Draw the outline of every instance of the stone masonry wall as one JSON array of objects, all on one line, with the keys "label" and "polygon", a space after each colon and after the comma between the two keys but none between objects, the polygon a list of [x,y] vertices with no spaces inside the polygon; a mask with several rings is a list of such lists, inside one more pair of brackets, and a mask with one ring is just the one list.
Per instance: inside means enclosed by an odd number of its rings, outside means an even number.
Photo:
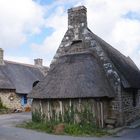
[{"label": "stone masonry wall", "polygon": [[0,97],[3,104],[5,106],[9,108],[16,109],[17,108],[21,108],[21,100],[20,96],[17,95],[14,90],[0,90]]},{"label": "stone masonry wall", "polygon": [[69,53],[73,53],[68,51],[71,49],[71,45],[73,42],[74,41],[78,40],[82,40],[83,42],[84,38],[83,34],[82,34],[87,27],[87,23],[86,8],[83,6],[79,6],[81,7],[69,9],[68,12],[68,29],[64,36],[58,49],[56,53],[56,54],[53,59],[52,64],[55,63],[56,59],[61,56]]},{"label": "stone masonry wall", "polygon": [[3,54],[3,50],[4,49],[0,48],[0,65],[4,65]]},{"label": "stone masonry wall", "polygon": [[133,95],[134,93],[130,90],[131,91],[127,91],[123,90],[122,97],[122,102],[123,116],[125,124],[129,123],[137,119],[140,119],[140,90],[136,95],[136,101],[135,99],[136,103],[136,106],[133,105]]}]

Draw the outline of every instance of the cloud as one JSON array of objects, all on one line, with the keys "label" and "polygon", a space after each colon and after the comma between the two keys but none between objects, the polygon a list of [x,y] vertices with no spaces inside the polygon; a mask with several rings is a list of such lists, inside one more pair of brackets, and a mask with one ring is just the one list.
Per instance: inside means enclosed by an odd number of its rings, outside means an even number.
[{"label": "cloud", "polygon": [[63,37],[65,32],[66,32],[67,28],[67,13],[64,12],[64,8],[58,6],[52,14],[50,14],[50,15],[46,20],[46,27],[49,28],[53,28],[54,32],[49,36],[47,36],[43,42],[41,43],[43,44],[37,44],[33,43],[32,42],[31,47],[34,52],[36,51],[41,54],[46,54],[46,56],[51,56],[51,60],[54,55]]},{"label": "cloud", "polygon": [[[27,56],[30,60],[34,56],[40,56],[45,60],[45,64],[48,64],[52,59],[67,29],[67,9],[73,6],[84,5],[87,7],[88,25],[91,30],[110,44],[117,49],[127,56],[130,56],[139,67],[140,69],[140,22],[139,18],[140,12],[140,7],[139,0],[119,0],[115,1],[109,0],[81,0],[79,3],[79,0],[53,0],[55,1],[46,5],[43,2],[43,6],[40,0],[11,0],[13,1],[7,0],[0,0],[0,47],[5,48],[19,47],[23,44],[29,40],[30,36],[37,34],[41,34],[44,29],[51,28],[53,29],[53,32],[45,37],[45,39],[40,43],[32,42],[29,46],[32,50],[33,56]],[[32,62],[30,61],[25,58],[26,61]],[[21,60],[18,56],[17,58]],[[13,58],[8,57],[9,59]]]},{"label": "cloud", "polygon": [[16,62],[30,64],[34,64],[33,61],[34,60],[32,60],[28,57],[21,57],[17,56],[19,57],[15,56],[7,56],[6,55],[5,60],[9,60],[15,62],[16,59]]},{"label": "cloud", "polygon": [[[140,19],[139,21],[140,9],[139,0],[133,0],[135,1],[127,0],[122,1],[120,0],[116,1],[108,0],[95,0],[94,2],[91,0],[85,0],[84,2],[87,7],[88,13],[88,20],[89,26],[95,34],[96,34],[112,45],[114,47],[127,56],[130,56],[140,69],[140,53],[139,55],[140,47]],[[131,14],[131,15],[128,14],[132,13]]]},{"label": "cloud", "polygon": [[[84,5],[87,7],[88,23],[89,28],[96,34],[112,45],[114,47],[120,51],[127,56],[130,56],[139,67],[140,67],[140,35],[140,20],[138,19],[138,15],[140,15],[140,7],[139,0],[133,0],[135,1],[129,0],[119,0],[115,1],[109,0],[93,0],[82,0],[79,2],[77,1],[73,2],[73,6],[78,5]],[[59,46],[61,40],[67,28],[67,18],[66,14],[67,14],[66,10],[64,10],[66,3],[64,0],[61,0],[58,2],[63,1],[63,4],[53,3],[50,7],[52,8],[55,4],[55,11],[51,14],[50,15],[46,21],[46,27],[50,27],[55,29],[51,36],[46,37],[46,38],[42,44],[32,44],[32,48],[37,50],[37,48],[42,52],[53,56],[56,50]],[[129,18],[129,13],[131,13],[131,17],[136,17],[137,14],[137,18]]]},{"label": "cloud", "polygon": [[42,7],[33,1],[31,0],[11,0],[13,1],[7,0],[0,0],[0,41],[0,47],[5,48],[14,47],[18,47],[24,43],[26,42],[28,36],[30,35],[39,33],[41,30],[41,28],[44,24],[44,20],[43,15],[44,17],[43,7]]},{"label": "cloud", "polygon": [[[19,57],[21,56],[13,56],[7,55],[6,57],[5,55],[5,60],[16,62],[28,64],[30,64],[34,65],[34,58],[31,58],[27,56],[22,57],[24,56]],[[43,65],[45,66],[49,66],[50,62],[51,61],[46,59],[45,62],[43,59]]]}]

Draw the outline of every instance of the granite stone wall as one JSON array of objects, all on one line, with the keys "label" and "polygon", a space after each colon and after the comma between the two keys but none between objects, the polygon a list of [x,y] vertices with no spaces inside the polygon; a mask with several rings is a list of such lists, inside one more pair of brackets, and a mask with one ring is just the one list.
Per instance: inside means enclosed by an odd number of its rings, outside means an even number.
[{"label": "granite stone wall", "polygon": [[0,97],[3,104],[5,106],[9,108],[14,109],[21,108],[21,97],[20,96],[16,94],[14,90],[0,90]]},{"label": "granite stone wall", "polygon": [[131,122],[137,120],[135,119],[140,119],[140,93],[139,91],[135,93],[134,92],[133,93],[131,89],[130,91],[123,90],[122,97],[122,102],[123,116],[125,124],[127,124]]},{"label": "granite stone wall", "polygon": [[3,50],[4,49],[0,48],[0,65],[3,65],[4,63],[3,56],[4,58],[3,54]]}]

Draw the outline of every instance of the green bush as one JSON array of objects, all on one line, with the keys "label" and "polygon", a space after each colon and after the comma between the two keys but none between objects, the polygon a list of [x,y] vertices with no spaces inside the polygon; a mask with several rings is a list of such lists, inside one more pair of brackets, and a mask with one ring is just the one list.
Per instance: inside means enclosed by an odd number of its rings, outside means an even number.
[{"label": "green bush", "polygon": [[[52,115],[50,119],[48,121],[45,117],[45,115],[40,112],[39,113],[36,109],[32,114],[32,122],[25,123],[23,127],[28,128],[34,129],[36,130],[43,131],[49,133],[53,133],[56,125],[61,124],[63,123],[65,127],[64,132],[64,134],[73,135],[85,135],[92,136],[90,135],[98,136],[102,136],[107,134],[107,132],[102,129],[97,128],[95,122],[95,115],[92,111],[91,113],[91,108],[89,104],[87,103],[84,108],[84,109],[79,112],[78,110],[74,109],[73,105],[67,109],[63,115],[62,117],[61,111],[58,115],[53,109],[52,111]],[[79,122],[75,122],[75,115],[77,115],[79,119]]]},{"label": "green bush", "polygon": [[4,106],[1,100],[1,97],[0,100],[0,109],[6,109],[4,110],[8,109],[8,108]]},{"label": "green bush", "polygon": [[36,109],[33,113],[32,111],[32,118],[33,122],[39,122],[37,123],[43,122],[43,118],[40,113],[40,111],[39,113]]},{"label": "green bush", "polygon": [[[96,128],[89,124],[80,125],[78,124],[69,124],[65,123],[64,126],[65,126],[64,133],[62,134],[67,135],[82,136],[99,136],[97,137],[103,136],[108,134],[105,130]],[[24,128],[31,129],[41,131],[48,133],[52,133],[50,134],[54,133],[54,130],[55,126],[59,124],[58,122],[47,122],[43,123],[43,122],[38,123],[40,122],[36,122],[30,121],[32,122],[27,122],[19,126]]]}]

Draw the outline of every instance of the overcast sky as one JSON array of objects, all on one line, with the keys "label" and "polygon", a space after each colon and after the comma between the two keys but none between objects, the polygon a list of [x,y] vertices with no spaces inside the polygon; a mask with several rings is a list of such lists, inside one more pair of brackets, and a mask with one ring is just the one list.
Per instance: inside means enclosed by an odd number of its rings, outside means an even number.
[{"label": "overcast sky", "polygon": [[62,39],[67,28],[67,9],[75,6],[84,5],[87,7],[88,25],[91,30],[125,55],[130,56],[140,69],[140,0],[0,0],[0,48],[3,48],[4,52],[4,59],[9,60],[20,62],[24,62],[33,64],[33,58],[43,58],[45,65],[49,65]]}]

